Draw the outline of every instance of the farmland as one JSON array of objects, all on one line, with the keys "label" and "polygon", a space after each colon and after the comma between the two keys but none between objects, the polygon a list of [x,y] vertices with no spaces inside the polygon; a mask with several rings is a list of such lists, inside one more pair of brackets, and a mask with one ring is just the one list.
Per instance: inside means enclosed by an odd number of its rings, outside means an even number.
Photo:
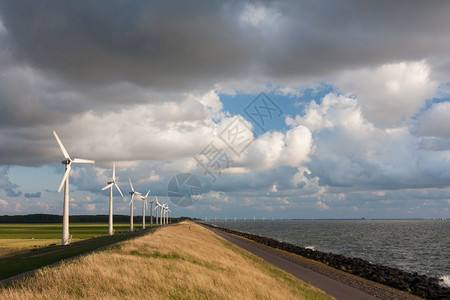
[{"label": "farmland", "polygon": [[[61,224],[0,224],[0,255],[10,254],[19,251],[34,248],[52,245],[60,243],[61,233]],[[107,224],[93,223],[74,223],[70,225],[70,232],[72,235],[72,240],[74,242],[96,237],[102,236],[107,234]],[[129,224],[116,224],[114,226],[116,233],[125,232],[129,230]],[[137,229],[139,229],[140,224],[138,224]]]},{"label": "farmland", "polygon": [[0,224],[0,266],[0,279],[4,279],[14,275],[57,262],[57,261],[75,256],[113,244],[142,234],[149,231],[138,230],[142,228],[135,226],[135,232],[131,234],[128,230],[128,224],[115,224],[115,235],[111,237],[107,235],[107,224],[97,224],[75,223],[70,226],[73,242],[70,246],[60,246],[61,225],[57,224]]}]

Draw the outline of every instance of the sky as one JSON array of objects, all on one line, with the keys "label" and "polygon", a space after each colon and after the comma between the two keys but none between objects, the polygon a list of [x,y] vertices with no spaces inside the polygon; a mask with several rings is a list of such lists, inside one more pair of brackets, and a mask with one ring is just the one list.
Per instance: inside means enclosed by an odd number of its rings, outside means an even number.
[{"label": "sky", "polygon": [[[101,190],[111,176],[112,165],[115,160],[121,189],[129,193],[128,177],[132,179],[137,191],[147,192],[172,206],[174,215],[215,218],[450,218],[450,30],[450,3],[446,1],[381,1],[347,0],[336,3],[332,1],[132,1],[110,0],[107,5],[99,1],[33,0],[15,1],[0,0],[0,214],[62,213],[63,194],[56,192],[63,174],[62,155],[51,132],[56,130],[71,156],[96,160],[96,165],[75,165],[71,174],[70,214],[107,214],[109,193]],[[115,192],[115,214],[128,214],[128,201]],[[170,197],[176,178],[180,194],[192,193],[189,204]]]}]

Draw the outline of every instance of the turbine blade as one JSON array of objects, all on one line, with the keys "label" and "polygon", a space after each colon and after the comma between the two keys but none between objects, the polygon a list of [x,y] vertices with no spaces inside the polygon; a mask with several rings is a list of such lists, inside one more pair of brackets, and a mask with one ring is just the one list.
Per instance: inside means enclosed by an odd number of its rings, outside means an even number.
[{"label": "turbine blade", "polygon": [[115,162],[113,162],[113,167],[112,180],[115,181]]},{"label": "turbine blade", "polygon": [[145,196],[145,198],[147,198],[150,192],[150,189],[149,189]]},{"label": "turbine blade", "polygon": [[118,185],[114,182],[114,184],[116,188],[119,192],[123,199],[124,196],[121,190]]},{"label": "turbine blade", "polygon": [[113,186],[113,183],[112,183],[110,184],[109,184],[102,188],[102,190],[105,190]]},{"label": "turbine blade", "polygon": [[69,175],[71,168],[71,167],[72,166],[68,165],[61,182],[59,188],[58,187],[58,192],[62,192],[61,191]]},{"label": "turbine blade", "polygon": [[129,177],[129,181],[130,187],[133,193],[134,192],[135,192],[133,185],[130,178]]},{"label": "turbine blade", "polygon": [[68,153],[60,139],[56,132],[57,131],[53,131],[53,135],[54,135],[61,150],[63,154],[63,155],[66,159],[70,159],[70,157]]},{"label": "turbine blade", "polygon": [[72,161],[75,163],[93,164],[96,162],[93,160],[91,160],[83,159],[76,158]]}]

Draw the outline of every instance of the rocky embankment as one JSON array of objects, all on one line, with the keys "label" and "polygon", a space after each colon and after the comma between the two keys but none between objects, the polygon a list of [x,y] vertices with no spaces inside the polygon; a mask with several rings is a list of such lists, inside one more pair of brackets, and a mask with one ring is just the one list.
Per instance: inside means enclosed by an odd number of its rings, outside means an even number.
[{"label": "rocky embankment", "polygon": [[405,272],[399,269],[371,263],[363,259],[347,257],[342,255],[323,252],[309,249],[288,243],[279,241],[274,239],[237,231],[208,224],[202,224],[230,233],[241,236],[259,243],[275,248],[279,249],[321,262],[327,265],[346,272],[401,290],[406,291],[426,299],[450,299],[450,289],[440,285],[439,279],[430,277],[416,273]]}]

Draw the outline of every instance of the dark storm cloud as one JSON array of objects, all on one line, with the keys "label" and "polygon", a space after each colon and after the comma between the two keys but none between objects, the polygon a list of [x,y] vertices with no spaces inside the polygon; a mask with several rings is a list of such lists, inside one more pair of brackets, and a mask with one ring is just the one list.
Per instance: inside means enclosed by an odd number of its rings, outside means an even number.
[{"label": "dark storm cloud", "polygon": [[113,0],[106,3],[95,1],[1,1],[0,8],[1,17],[16,51],[18,58],[29,62],[41,69],[51,71],[78,82],[93,84],[128,81],[147,86],[176,89],[209,85],[224,80],[252,76],[261,76],[275,80],[284,78],[320,76],[344,69],[377,64],[391,61],[446,56],[450,48],[450,17],[450,1],[348,1],[336,3],[327,1],[253,2],[249,5],[241,2],[224,3],[217,1],[181,1],[177,3],[164,1],[125,1]]}]

